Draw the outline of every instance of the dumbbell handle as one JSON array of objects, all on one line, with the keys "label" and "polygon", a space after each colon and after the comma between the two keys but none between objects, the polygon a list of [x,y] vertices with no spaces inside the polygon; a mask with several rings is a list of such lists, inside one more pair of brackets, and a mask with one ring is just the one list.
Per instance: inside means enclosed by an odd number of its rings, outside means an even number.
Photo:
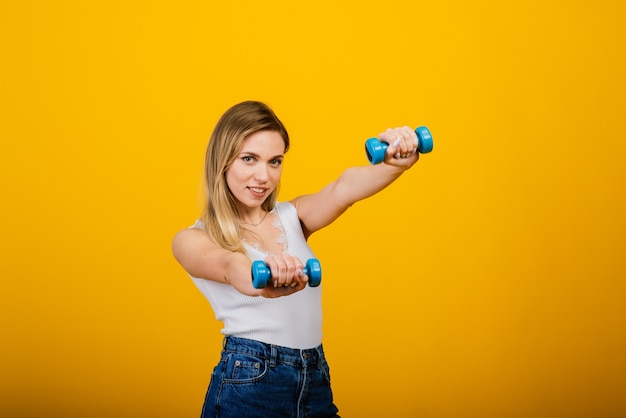
[{"label": "dumbbell handle", "polygon": [[[389,145],[388,143],[381,141],[377,138],[369,138],[365,143],[366,155],[371,164],[378,164],[384,161],[386,151]],[[419,127],[415,130],[418,140],[418,144],[417,151],[423,154],[431,152],[433,148],[433,140],[430,131],[425,127]]]},{"label": "dumbbell handle", "polygon": [[[271,271],[265,262],[261,260],[257,260],[252,263],[252,278],[253,286],[258,289],[265,288],[272,277]],[[304,274],[307,275],[309,279],[308,284],[312,287],[316,287],[320,285],[321,281],[321,266],[319,260],[312,258],[307,261],[305,266],[303,269]]]}]

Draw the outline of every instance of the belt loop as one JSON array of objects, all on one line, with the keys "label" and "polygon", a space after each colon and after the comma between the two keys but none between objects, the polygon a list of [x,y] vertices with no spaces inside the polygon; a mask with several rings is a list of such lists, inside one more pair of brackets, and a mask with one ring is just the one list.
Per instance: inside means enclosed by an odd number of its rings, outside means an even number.
[{"label": "belt loop", "polygon": [[271,367],[275,367],[276,365],[278,353],[277,354],[277,349],[275,345],[271,345],[270,365]]}]

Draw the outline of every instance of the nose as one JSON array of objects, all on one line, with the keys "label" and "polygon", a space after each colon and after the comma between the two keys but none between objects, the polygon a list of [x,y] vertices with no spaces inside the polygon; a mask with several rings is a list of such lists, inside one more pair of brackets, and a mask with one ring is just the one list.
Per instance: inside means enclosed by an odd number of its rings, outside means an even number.
[{"label": "nose", "polygon": [[256,169],[254,175],[254,179],[259,182],[264,182],[268,181],[269,177],[269,167],[268,167],[264,164],[259,164]]}]

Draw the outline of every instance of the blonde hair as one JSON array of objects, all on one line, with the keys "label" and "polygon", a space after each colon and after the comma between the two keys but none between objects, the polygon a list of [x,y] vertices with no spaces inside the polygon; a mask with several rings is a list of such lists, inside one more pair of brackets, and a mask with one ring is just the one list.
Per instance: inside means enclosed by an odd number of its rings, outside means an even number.
[{"label": "blonde hair", "polygon": [[[243,230],[241,226],[237,202],[227,185],[225,173],[238,156],[245,140],[249,135],[265,130],[279,132],[285,144],[285,153],[289,147],[289,137],[285,127],[268,105],[255,101],[247,101],[235,105],[226,111],[215,126],[206,151],[205,168],[206,204],[202,218],[207,232],[218,245],[227,250],[239,252],[245,252],[241,238]],[[266,211],[273,210],[278,194],[278,185],[262,204],[262,208]]]}]

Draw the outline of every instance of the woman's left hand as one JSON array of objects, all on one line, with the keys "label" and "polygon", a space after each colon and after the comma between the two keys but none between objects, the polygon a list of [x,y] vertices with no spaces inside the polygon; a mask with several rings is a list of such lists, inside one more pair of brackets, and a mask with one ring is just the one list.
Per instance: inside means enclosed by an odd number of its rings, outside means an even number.
[{"label": "woman's left hand", "polygon": [[419,160],[419,154],[417,150],[418,144],[418,139],[414,130],[407,126],[391,129],[391,128],[380,134],[378,137],[381,141],[389,144],[386,153],[384,163],[389,165],[406,169],[410,167]]}]

